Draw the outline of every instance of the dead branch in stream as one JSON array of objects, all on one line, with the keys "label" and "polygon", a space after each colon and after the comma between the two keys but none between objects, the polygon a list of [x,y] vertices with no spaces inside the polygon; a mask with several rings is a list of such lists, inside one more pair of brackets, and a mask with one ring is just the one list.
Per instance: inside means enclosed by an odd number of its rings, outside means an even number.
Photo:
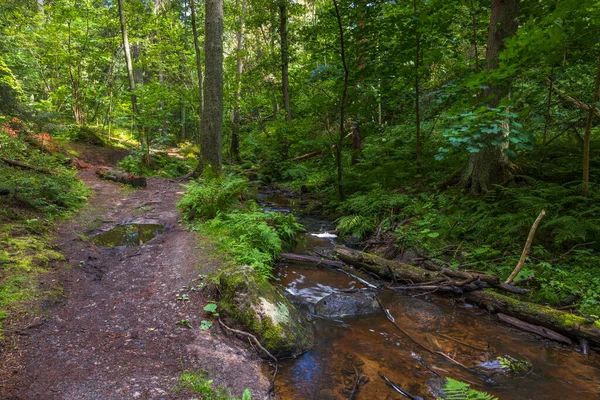
[{"label": "dead branch in stream", "polygon": [[388,385],[397,392],[408,398],[412,400],[424,400],[420,397],[418,397],[411,394],[405,390],[398,384],[392,381],[382,373],[378,371],[379,376],[385,381],[387,385]]},{"label": "dead branch in stream", "polygon": [[284,261],[295,261],[308,263],[318,265],[337,268],[347,266],[344,262],[334,260],[326,259],[326,258],[307,255],[290,253],[280,253],[280,259]]},{"label": "dead branch in stream", "polygon": [[502,313],[498,313],[497,315],[500,321],[525,331],[531,332],[543,337],[549,339],[569,345],[573,342],[568,338],[552,330],[539,326],[528,323]]},{"label": "dead branch in stream", "polygon": [[423,268],[386,259],[373,254],[353,250],[346,248],[339,247],[333,250],[340,260],[359,268],[391,280],[395,279],[400,281],[409,282],[413,284],[428,282],[438,279],[443,279],[446,286],[463,286],[467,283],[471,282],[480,281],[488,285],[511,293],[520,294],[529,293],[529,290],[520,288],[501,282],[498,277],[479,273],[465,272],[439,266],[427,261],[423,262]]},{"label": "dead branch in stream", "polygon": [[468,372],[472,372],[470,369],[459,362],[455,360],[448,355],[440,351],[430,349],[424,345],[403,329],[396,323],[395,319],[387,309],[386,309],[378,298],[376,298],[377,302],[389,321],[402,333],[412,341],[420,347],[426,351],[432,354],[440,356],[445,359],[459,366]]},{"label": "dead branch in stream", "polygon": [[509,277],[505,282],[506,284],[510,284],[518,274],[521,270],[525,262],[527,255],[528,254],[536,231],[542,219],[545,215],[545,210],[542,210],[534,222],[531,228],[524,248],[523,249],[521,256],[514,270]]}]

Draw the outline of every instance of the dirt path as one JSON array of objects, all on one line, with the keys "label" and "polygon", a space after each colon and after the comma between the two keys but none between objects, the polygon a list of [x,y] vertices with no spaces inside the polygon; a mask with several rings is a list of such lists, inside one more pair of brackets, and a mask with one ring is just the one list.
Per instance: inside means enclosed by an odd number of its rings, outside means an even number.
[{"label": "dirt path", "polygon": [[[247,386],[257,400],[265,397],[268,384],[259,359],[251,352],[241,347],[239,342],[225,338],[215,325],[210,331],[200,331],[198,327],[202,319],[210,319],[202,309],[212,295],[205,290],[193,292],[186,291],[191,301],[178,301],[176,293],[185,287],[199,284],[194,279],[218,269],[219,261],[209,256],[210,249],[201,249],[194,233],[186,231],[179,225],[175,205],[183,190],[178,183],[167,179],[150,178],[146,189],[135,191],[110,182],[99,180],[92,171],[83,171],[80,176],[93,190],[94,194],[85,208],[72,220],[59,227],[57,241],[71,268],[61,274],[65,292],[64,303],[50,309],[48,317],[41,326],[32,329],[23,350],[26,368],[21,374],[22,388],[15,398],[34,399],[187,399],[197,397],[173,390],[182,371],[191,368],[207,370],[216,383],[226,384],[238,397]],[[127,222],[163,224],[165,233],[138,247],[128,248],[97,248],[89,238],[116,225]],[[116,156],[99,149],[84,152],[83,158],[93,164],[111,164]],[[194,329],[177,326],[176,322],[188,319]]]}]

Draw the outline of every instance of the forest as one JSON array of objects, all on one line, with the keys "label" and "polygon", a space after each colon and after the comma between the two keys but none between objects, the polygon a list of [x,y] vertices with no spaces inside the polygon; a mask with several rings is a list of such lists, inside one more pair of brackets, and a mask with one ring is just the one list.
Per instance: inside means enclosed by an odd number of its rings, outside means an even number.
[{"label": "forest", "polygon": [[[600,176],[600,2],[580,0],[303,0],[3,0],[0,4],[0,361],[0,398],[206,398],[406,398],[596,398],[600,388]],[[60,368],[36,378],[34,363],[51,371],[56,363],[105,365],[115,373]],[[235,357],[218,352],[226,345],[239,352]],[[82,383],[99,373],[100,379],[89,387]],[[98,356],[95,342],[109,350]],[[114,227],[124,230],[102,239]],[[398,355],[387,359],[390,346]]]}]

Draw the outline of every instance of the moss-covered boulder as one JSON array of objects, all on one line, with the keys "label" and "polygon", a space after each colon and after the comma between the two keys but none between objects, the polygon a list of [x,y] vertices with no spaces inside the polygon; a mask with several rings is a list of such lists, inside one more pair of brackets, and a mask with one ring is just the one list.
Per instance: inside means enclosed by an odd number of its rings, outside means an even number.
[{"label": "moss-covered boulder", "polygon": [[312,327],[306,319],[289,301],[279,289],[272,285],[252,268],[247,266],[226,269],[220,276],[220,296],[219,309],[244,330],[255,335],[264,347],[276,357],[296,356],[310,349],[314,342],[314,332]]}]

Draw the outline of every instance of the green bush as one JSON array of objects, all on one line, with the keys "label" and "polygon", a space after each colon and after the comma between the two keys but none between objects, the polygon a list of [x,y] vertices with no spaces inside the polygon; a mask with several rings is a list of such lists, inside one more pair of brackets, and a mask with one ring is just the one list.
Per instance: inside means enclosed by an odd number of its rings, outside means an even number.
[{"label": "green bush", "polygon": [[255,207],[249,210],[220,213],[212,220],[204,224],[208,232],[219,239],[222,249],[230,253],[233,259],[238,263],[251,266],[268,278],[272,277],[273,262],[279,255],[284,247],[295,247],[297,234],[304,230],[291,214],[273,213],[264,213]]},{"label": "green bush", "polygon": [[184,214],[190,220],[195,218],[206,219],[214,218],[218,212],[224,212],[229,210],[238,203],[248,188],[249,182],[245,179],[233,174],[229,174],[214,178],[201,178],[196,182],[185,185],[186,193],[182,199],[176,205]]}]

